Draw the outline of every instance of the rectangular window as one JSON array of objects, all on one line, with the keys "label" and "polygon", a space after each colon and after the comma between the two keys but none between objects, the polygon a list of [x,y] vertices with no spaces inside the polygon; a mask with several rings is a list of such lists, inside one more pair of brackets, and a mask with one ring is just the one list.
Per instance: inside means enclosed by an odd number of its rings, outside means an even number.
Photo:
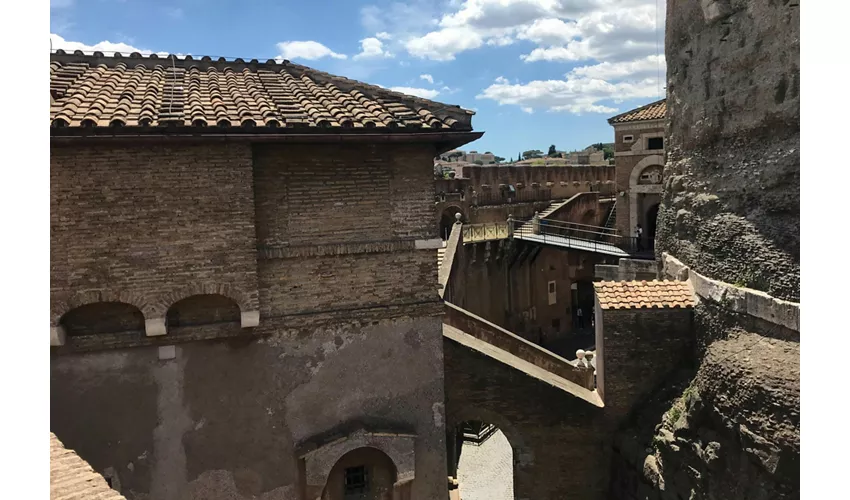
[{"label": "rectangular window", "polygon": [[624,135],[622,141],[625,143],[629,143],[633,141],[634,139],[633,135]]},{"label": "rectangular window", "polygon": [[664,141],[663,137],[656,137],[647,139],[647,150],[660,150],[664,149]]},{"label": "rectangular window", "polygon": [[548,281],[548,305],[555,305],[557,300],[556,293],[556,281]]},{"label": "rectangular window", "polygon": [[347,495],[369,493],[368,476],[365,466],[347,467],[344,472],[344,494]]}]

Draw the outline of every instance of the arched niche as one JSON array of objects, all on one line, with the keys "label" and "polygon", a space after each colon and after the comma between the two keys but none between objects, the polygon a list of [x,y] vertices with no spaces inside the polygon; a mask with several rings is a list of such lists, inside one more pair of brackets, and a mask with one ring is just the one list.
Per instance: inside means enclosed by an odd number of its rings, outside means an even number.
[{"label": "arched niche", "polygon": [[330,471],[321,498],[325,500],[347,500],[353,498],[367,500],[392,500],[397,478],[396,468],[391,458],[381,450],[371,447],[361,447],[348,452],[337,461]]},{"label": "arched niche", "polygon": [[[359,429],[340,438],[308,443],[299,447],[299,455],[304,463],[304,482],[306,486],[307,496],[310,500],[324,499],[325,490],[335,466],[348,454],[356,450],[370,448],[378,451],[390,459],[395,473],[393,488],[397,491],[406,489],[415,476],[415,455],[414,448],[416,436],[411,434],[370,431]],[[377,459],[377,455],[371,452],[359,452],[363,455],[351,455],[356,457]],[[384,467],[387,463],[378,461],[375,464],[384,463]],[[349,463],[346,459],[343,464]],[[350,468],[358,465],[349,465]]]},{"label": "arched niche", "polygon": [[76,307],[68,311],[60,318],[59,323],[63,330],[65,335],[72,337],[78,336],[132,332],[145,332],[145,319],[141,310],[137,307],[128,303],[113,301],[93,302]]},{"label": "arched niche", "polygon": [[240,324],[241,312],[239,305],[231,298],[218,294],[197,294],[181,299],[170,306],[166,314],[166,324],[168,328],[174,328],[214,324],[229,323]]}]

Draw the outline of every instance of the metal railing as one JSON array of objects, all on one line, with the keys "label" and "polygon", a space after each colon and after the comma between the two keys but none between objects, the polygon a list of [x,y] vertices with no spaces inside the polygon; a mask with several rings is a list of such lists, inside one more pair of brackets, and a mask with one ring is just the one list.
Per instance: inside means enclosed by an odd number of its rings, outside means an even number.
[{"label": "metal railing", "polygon": [[463,201],[465,198],[465,194],[463,191],[457,192],[440,193],[435,195],[435,200],[438,204],[440,202],[453,201]]},{"label": "metal railing", "polygon": [[463,424],[463,439],[464,441],[473,445],[479,446],[492,436],[498,429],[494,425],[482,422],[472,421],[468,421]]},{"label": "metal railing", "polygon": [[648,238],[625,237],[618,234],[616,229],[540,218],[533,218],[529,220],[509,220],[507,224],[510,237],[532,237],[536,239],[542,239],[544,243],[560,244],[565,243],[570,246],[587,248],[587,250],[605,253],[610,252],[612,247],[634,256],[653,257],[653,241]]},{"label": "metal railing", "polygon": [[506,189],[502,190],[476,192],[472,199],[473,205],[481,206],[490,205],[498,205],[542,201],[548,201],[552,199],[552,194],[551,189],[543,188],[519,189],[512,192]]},{"label": "metal railing", "polygon": [[495,222],[491,223],[464,224],[462,230],[463,243],[466,243],[505,239],[509,237],[508,224],[505,222]]}]

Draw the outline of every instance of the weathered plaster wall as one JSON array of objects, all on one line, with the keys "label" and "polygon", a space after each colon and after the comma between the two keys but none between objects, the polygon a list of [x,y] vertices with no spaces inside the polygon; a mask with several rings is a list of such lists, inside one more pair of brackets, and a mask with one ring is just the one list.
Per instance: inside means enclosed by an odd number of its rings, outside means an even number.
[{"label": "weathered plaster wall", "polygon": [[112,467],[119,476],[122,493],[129,499],[297,499],[300,485],[296,447],[299,442],[346,424],[358,423],[415,433],[416,478],[412,488],[413,498],[446,498],[441,325],[439,317],[420,319],[380,320],[305,326],[295,331],[278,324],[279,333],[260,339],[187,343],[177,347],[175,359],[159,360],[157,347],[151,347],[54,357],[51,369],[51,428],[99,471]]},{"label": "weathered plaster wall", "polygon": [[768,292],[779,299],[799,300],[799,204],[800,143],[799,2],[764,0],[709,0],[701,1],[669,0],[667,6],[666,52],[668,65],[668,160],[664,171],[665,186],[658,227],[657,248],[673,255],[695,270],[710,277]]}]

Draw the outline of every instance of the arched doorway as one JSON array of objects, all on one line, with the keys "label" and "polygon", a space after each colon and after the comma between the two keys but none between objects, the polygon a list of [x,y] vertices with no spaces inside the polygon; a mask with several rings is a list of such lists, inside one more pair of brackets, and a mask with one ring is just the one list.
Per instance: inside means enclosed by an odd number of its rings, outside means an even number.
[{"label": "arched doorway", "polygon": [[454,456],[449,458],[455,466],[455,477],[458,487],[456,497],[465,500],[514,500],[514,465],[513,448],[504,433],[496,426],[487,422],[477,421],[464,421],[455,429]]},{"label": "arched doorway", "polygon": [[450,206],[445,208],[441,216],[439,229],[440,233],[440,237],[444,240],[448,240],[453,224],[457,221],[456,214],[461,213],[461,221],[463,218],[463,214],[460,208],[456,206]]},{"label": "arched doorway", "polygon": [[367,447],[361,447],[348,452],[339,459],[331,470],[325,487],[321,497],[322,500],[392,500],[397,473],[394,463],[385,453],[375,448]]},{"label": "arched doorway", "polygon": [[657,226],[657,220],[660,204],[656,203],[650,207],[647,211],[646,216],[647,230],[648,248],[652,249],[654,245],[655,238]]}]

